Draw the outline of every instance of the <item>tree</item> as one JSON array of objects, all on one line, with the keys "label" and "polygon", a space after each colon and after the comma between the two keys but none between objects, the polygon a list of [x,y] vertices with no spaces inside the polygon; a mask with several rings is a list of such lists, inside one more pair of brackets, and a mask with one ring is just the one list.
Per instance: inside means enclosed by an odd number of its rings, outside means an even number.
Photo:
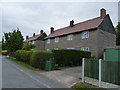
[{"label": "tree", "polygon": [[5,46],[4,36],[2,39],[1,46],[2,50],[6,50],[6,44]]},{"label": "tree", "polygon": [[18,30],[13,30],[13,32],[5,33],[4,32],[5,40],[5,45],[8,51],[13,52],[15,52],[17,50],[22,49],[23,45],[23,40],[24,40],[22,35],[20,31],[19,32],[19,28],[16,29]]},{"label": "tree", "polygon": [[0,40],[0,51],[2,48],[2,42]]},{"label": "tree", "polygon": [[120,45],[120,22],[118,22],[118,25],[116,27],[117,30],[116,35],[116,45]]},{"label": "tree", "polygon": [[24,42],[23,46],[23,50],[28,50],[32,49],[36,47],[34,44],[28,42]]}]

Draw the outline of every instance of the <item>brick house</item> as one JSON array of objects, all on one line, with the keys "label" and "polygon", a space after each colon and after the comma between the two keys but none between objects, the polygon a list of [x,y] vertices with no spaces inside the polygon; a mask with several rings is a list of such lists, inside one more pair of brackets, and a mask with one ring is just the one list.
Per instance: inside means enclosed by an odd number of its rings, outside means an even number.
[{"label": "brick house", "polygon": [[32,37],[30,37],[26,36],[26,41],[30,43],[35,44],[36,47],[32,50],[45,50],[45,44],[44,40],[47,35],[46,34],[43,30],[40,30],[40,34],[35,35],[35,34],[34,32]]},{"label": "brick house", "polygon": [[116,41],[116,32],[113,25],[111,20],[109,14],[106,14],[106,10],[102,8],[100,11],[100,16],[86,21],[75,24],[74,23],[73,19],[71,22],[70,20],[70,25],[66,27],[56,30],[55,31],[53,27],[51,27],[51,31],[50,35],[48,35],[45,39],[45,50],[49,51],[49,50],[54,48],[55,49],[79,49],[87,51],[91,51],[93,57],[94,55],[97,58],[102,58],[103,56],[104,48],[108,47],[109,46],[114,46]]}]

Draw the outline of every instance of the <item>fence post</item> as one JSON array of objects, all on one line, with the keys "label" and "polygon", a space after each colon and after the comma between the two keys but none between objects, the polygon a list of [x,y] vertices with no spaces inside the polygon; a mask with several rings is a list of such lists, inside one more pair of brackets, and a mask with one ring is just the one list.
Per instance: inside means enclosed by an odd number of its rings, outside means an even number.
[{"label": "fence post", "polygon": [[84,62],[85,58],[83,58],[82,61],[82,82],[84,82]]},{"label": "fence post", "polygon": [[101,87],[101,63],[102,59],[99,59],[99,87]]}]

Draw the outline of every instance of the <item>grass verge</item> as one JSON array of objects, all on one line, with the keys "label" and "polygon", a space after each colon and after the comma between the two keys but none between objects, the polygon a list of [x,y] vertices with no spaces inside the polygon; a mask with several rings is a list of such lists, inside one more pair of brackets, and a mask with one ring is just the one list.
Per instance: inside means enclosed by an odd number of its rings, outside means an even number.
[{"label": "grass verge", "polygon": [[31,67],[31,66],[23,62],[19,61],[18,62],[15,58],[9,57],[7,57],[7,59],[12,61],[15,62],[15,63],[27,68],[34,71],[39,71],[41,69]]},{"label": "grass verge", "polygon": [[101,88],[100,88],[94,85],[86,83],[78,83],[72,86],[72,88],[74,88],[76,90],[107,90],[109,89]]}]

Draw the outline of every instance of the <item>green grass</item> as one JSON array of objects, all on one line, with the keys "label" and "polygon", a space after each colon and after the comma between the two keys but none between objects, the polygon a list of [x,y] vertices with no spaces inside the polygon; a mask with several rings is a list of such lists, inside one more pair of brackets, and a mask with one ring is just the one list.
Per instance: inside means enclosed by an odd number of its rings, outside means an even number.
[{"label": "green grass", "polygon": [[27,68],[34,71],[39,71],[41,69],[31,67],[31,66],[23,62],[19,61],[18,62],[15,58],[9,57],[7,57],[7,59],[12,61],[15,62],[15,63]]},{"label": "green grass", "polygon": [[81,89],[86,90],[107,90],[109,89],[101,88],[100,88],[94,85],[86,83],[78,83],[72,86],[72,88],[74,88],[76,90],[83,90]]}]

